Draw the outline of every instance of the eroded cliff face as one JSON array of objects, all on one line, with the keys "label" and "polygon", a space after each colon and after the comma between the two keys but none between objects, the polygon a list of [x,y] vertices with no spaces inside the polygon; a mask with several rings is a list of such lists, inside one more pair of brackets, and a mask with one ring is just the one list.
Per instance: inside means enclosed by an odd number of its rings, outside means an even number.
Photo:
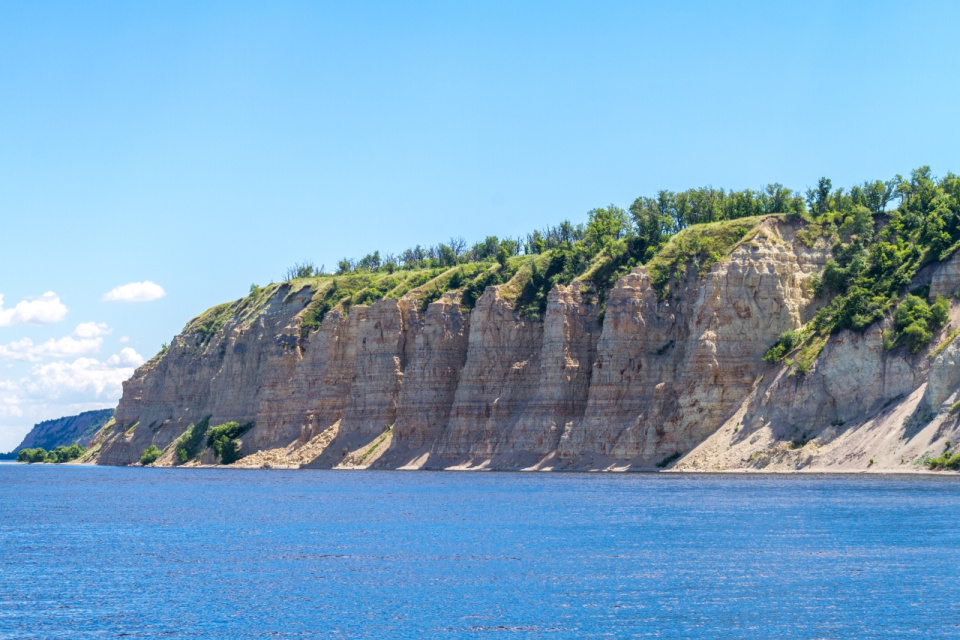
[{"label": "eroded cliff face", "polygon": [[[805,376],[782,364],[764,364],[762,356],[784,331],[800,328],[823,303],[815,298],[810,278],[821,271],[830,250],[796,242],[794,224],[770,217],[728,256],[701,274],[693,264],[667,297],[657,291],[643,266],[620,278],[601,312],[597,294],[578,280],[551,290],[543,318],[521,317],[502,287],[489,287],[469,312],[462,310],[458,293],[450,292],[423,308],[413,295],[328,313],[316,330],[304,325],[304,314],[316,292],[290,283],[256,306],[240,301],[220,310],[220,325],[193,323],[162,356],[145,363],[126,384],[113,427],[95,438],[92,459],[103,464],[131,464],[151,443],[164,451],[157,464],[176,464],[175,442],[190,425],[209,415],[211,425],[232,421],[255,425],[240,438],[240,466],[508,469],[653,469],[660,465],[689,470],[791,470],[908,469],[924,453],[937,455],[958,430],[952,404],[958,399],[960,350],[951,343],[930,358],[931,352],[960,322],[960,309],[954,308],[951,322],[925,351],[885,350],[879,323],[860,333],[845,331],[831,337]],[[954,257],[928,274],[932,293],[950,295],[960,287],[960,261]],[[209,450],[187,464],[217,461]]]}]

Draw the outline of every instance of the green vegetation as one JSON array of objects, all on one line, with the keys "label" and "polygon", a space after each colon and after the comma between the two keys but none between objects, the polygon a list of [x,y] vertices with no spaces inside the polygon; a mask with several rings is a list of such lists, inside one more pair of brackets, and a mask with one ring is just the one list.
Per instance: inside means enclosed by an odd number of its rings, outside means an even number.
[{"label": "green vegetation", "polygon": [[951,451],[951,442],[947,441],[945,451],[939,457],[933,458],[926,456],[921,460],[932,470],[955,470],[960,469],[960,452]]},{"label": "green vegetation", "polygon": [[[834,294],[834,298],[817,315],[812,324],[812,329],[821,335],[845,329],[863,330],[897,306],[901,295],[921,267],[949,256],[960,242],[960,178],[950,173],[939,182],[931,174],[929,167],[923,167],[912,172],[910,179],[899,176],[888,182],[869,183],[846,192],[842,188],[831,192],[830,180],[821,179],[819,190],[811,196],[810,203],[815,215],[811,219],[833,243],[834,258],[827,262],[822,278],[820,294]],[[905,300],[906,308],[900,315],[895,333],[888,341],[889,347],[907,346],[914,352],[930,340],[933,330],[942,324],[937,311],[923,309],[913,297]],[[900,197],[900,206],[892,212],[885,211],[886,204],[892,197]]]},{"label": "green vegetation", "polygon": [[252,422],[241,425],[235,421],[212,427],[207,434],[206,445],[212,448],[216,454],[220,458],[221,464],[228,465],[236,461],[240,457],[236,440],[255,426]]},{"label": "green vegetation", "polygon": [[145,466],[149,465],[156,461],[161,456],[161,450],[154,445],[151,445],[143,451],[140,460],[141,464]]},{"label": "green vegetation", "polygon": [[17,462],[26,463],[42,463],[46,462],[47,451],[42,448],[27,448],[29,449],[24,449],[19,452],[17,458]]},{"label": "green vegetation", "polygon": [[358,461],[357,464],[362,464],[381,444],[386,438],[392,434],[393,427],[391,426],[372,443],[363,454]]},{"label": "green vegetation", "polygon": [[302,313],[301,337],[317,329],[330,311],[348,312],[352,306],[408,295],[416,299],[421,310],[448,291],[459,291],[463,311],[471,310],[487,287],[497,284],[523,317],[537,318],[545,314],[548,293],[555,285],[582,281],[585,294],[596,296],[601,320],[607,299],[618,278],[639,265],[645,265],[661,300],[670,297],[685,278],[703,275],[740,245],[752,242],[763,221],[773,214],[794,222],[799,244],[831,251],[824,270],[809,280],[810,292],[823,299],[824,304],[814,319],[798,331],[781,337],[765,355],[768,362],[783,361],[789,353],[798,353],[790,365],[797,376],[808,373],[830,334],[845,329],[860,331],[883,318],[892,317],[894,327],[886,338],[887,347],[919,351],[945,323],[946,301],[927,302],[923,291],[907,291],[921,267],[949,256],[960,244],[960,178],[952,174],[936,180],[926,166],[904,177],[868,182],[848,189],[837,188],[825,177],[803,195],[775,182],[758,191],[728,191],[706,187],[637,198],[627,210],[611,205],[589,211],[584,225],[565,221],[516,239],[491,236],[470,246],[461,237],[429,247],[417,246],[397,254],[373,252],[357,260],[343,258],[332,274],[307,262],[294,264],[286,273],[286,283],[251,287],[250,296],[233,304],[216,307],[191,322],[202,348],[232,315],[249,321],[281,290],[286,292],[285,302],[308,289],[312,297]]},{"label": "green vegetation", "polygon": [[668,456],[663,459],[655,465],[658,468],[665,468],[677,460],[682,456],[682,452],[676,452]]},{"label": "green vegetation", "polygon": [[234,314],[235,310],[235,304],[225,303],[214,307],[191,321],[188,325],[187,330],[195,334],[199,337],[197,348],[202,349],[220,330]]},{"label": "green vegetation", "polygon": [[932,305],[928,305],[924,299],[915,295],[908,294],[899,305],[894,314],[894,331],[884,334],[885,348],[891,349],[904,344],[910,349],[911,353],[915,353],[930,341],[934,332],[942,327],[947,320],[949,309],[949,301],[942,296],[938,296],[936,302]]},{"label": "green vegetation", "polygon": [[705,275],[713,264],[723,259],[763,221],[762,216],[704,224],[680,231],[655,255],[648,265],[652,283],[657,290],[661,300],[670,296],[670,281],[681,280],[685,277],[688,267],[692,267],[699,276]]},{"label": "green vegetation", "polygon": [[186,431],[180,436],[176,442],[175,449],[176,458],[180,464],[184,464],[196,456],[199,452],[209,425],[209,421],[212,416],[208,415],[194,424],[189,425]]},{"label": "green vegetation", "polygon": [[[469,247],[461,237],[430,247],[417,246],[397,254],[370,253],[359,260],[342,259],[332,275],[308,262],[295,264],[284,274],[292,293],[309,285],[316,293],[302,316],[302,336],[318,328],[330,310],[348,311],[351,306],[412,293],[423,310],[446,291],[460,291],[463,310],[470,310],[488,286],[510,284],[517,309],[525,316],[538,317],[545,313],[547,292],[554,286],[580,279],[594,290],[602,307],[617,279],[636,266],[648,262],[664,247],[673,246],[658,264],[658,288],[667,296],[669,279],[684,274],[687,262],[693,261],[700,274],[728,253],[768,213],[802,214],[803,197],[775,183],[762,191],[728,192],[707,187],[678,193],[662,191],[652,198],[637,198],[628,212],[614,205],[589,211],[587,224],[573,224],[567,220],[517,239],[489,236]],[[205,341],[221,327],[222,308],[214,308],[192,322]],[[262,288],[252,284],[249,299],[271,292],[272,285]],[[670,237],[691,228],[671,245]],[[255,307],[256,303],[240,301],[243,309]],[[734,220],[743,220],[738,224],[722,224]]]},{"label": "green vegetation", "polygon": [[787,331],[780,335],[777,342],[767,351],[763,358],[764,362],[772,363],[780,361],[799,344],[801,337],[799,333],[795,331]]},{"label": "green vegetation", "polygon": [[48,452],[41,448],[22,449],[18,454],[17,461],[24,463],[51,463],[56,464],[68,462],[79,458],[85,453],[86,449],[78,444],[74,444],[67,446],[59,446],[55,449]]},{"label": "green vegetation", "polygon": [[502,263],[495,263],[474,278],[464,280],[462,289],[461,306],[464,311],[472,310],[476,303],[487,287],[509,283],[519,267],[516,261],[506,261]]},{"label": "green vegetation", "polygon": [[956,329],[949,334],[928,356],[932,359],[939,355],[960,333],[960,329]]},{"label": "green vegetation", "polygon": [[[903,346],[915,354],[926,345],[947,321],[950,301],[939,296],[931,305],[928,301],[929,286],[906,292],[920,268],[950,256],[960,245],[960,178],[950,173],[939,181],[932,176],[928,166],[912,171],[909,180],[899,175],[887,182],[877,181],[853,188],[833,190],[830,180],[822,177],[817,188],[807,192],[808,213],[803,214],[807,227],[797,235],[803,244],[811,247],[822,241],[832,248],[833,257],[827,261],[823,273],[812,280],[814,294],[830,300],[798,334],[799,339],[788,348],[782,338],[765,354],[766,361],[777,361],[799,345],[793,373],[801,376],[807,373],[830,335],[844,329],[861,331],[891,313],[894,327],[884,335],[885,348],[892,349]],[[887,212],[887,205],[897,197],[900,205],[894,210]],[[940,344],[934,355],[944,348],[955,334]]]},{"label": "green vegetation", "polygon": [[[328,313],[335,309],[346,312],[355,305],[368,305],[387,297],[397,298],[422,286],[440,276],[447,270],[440,268],[400,273],[382,272],[358,272],[338,277],[324,276],[315,279],[308,285],[314,287],[316,292],[302,315],[301,334],[304,337],[318,328]],[[434,299],[438,298],[442,291],[438,291]]]}]

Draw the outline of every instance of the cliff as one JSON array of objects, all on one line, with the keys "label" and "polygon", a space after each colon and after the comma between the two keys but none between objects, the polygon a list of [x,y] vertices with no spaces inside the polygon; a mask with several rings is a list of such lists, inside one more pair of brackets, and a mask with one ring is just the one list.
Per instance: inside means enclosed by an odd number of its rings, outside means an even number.
[{"label": "cliff", "polygon": [[891,315],[864,328],[812,335],[797,360],[764,361],[765,354],[784,332],[806,327],[829,300],[816,289],[832,249],[825,240],[798,240],[807,223],[771,215],[746,222],[730,249],[707,263],[683,262],[664,287],[664,257],[631,269],[608,291],[598,292],[588,277],[551,288],[543,315],[518,312],[518,292],[539,258],[517,259],[517,271],[504,283],[487,287],[471,309],[447,273],[395,288],[370,304],[331,305],[331,278],[305,278],[276,285],[195,318],[164,352],[146,363],[127,382],[112,425],[98,433],[87,460],[118,466],[135,463],[150,444],[163,451],[155,465],[216,463],[217,455],[207,447],[185,461],[175,451],[190,426],[208,417],[210,426],[231,422],[253,425],[235,441],[241,457],[235,466],[332,468],[610,470],[671,468],[681,470],[918,470],[922,461],[941,454],[959,435],[954,403],[960,398],[960,348],[947,340],[960,325],[960,307],[952,294],[960,288],[960,257],[932,263],[917,273],[910,287],[930,286],[930,295],[950,295],[949,321],[918,352],[884,343]]},{"label": "cliff", "polygon": [[69,416],[41,422],[35,425],[18,446],[6,456],[14,460],[18,452],[24,449],[33,448],[42,448],[49,451],[59,446],[68,446],[76,443],[86,447],[102,427],[112,418],[114,413],[114,409],[105,409],[84,412],[74,416]]}]

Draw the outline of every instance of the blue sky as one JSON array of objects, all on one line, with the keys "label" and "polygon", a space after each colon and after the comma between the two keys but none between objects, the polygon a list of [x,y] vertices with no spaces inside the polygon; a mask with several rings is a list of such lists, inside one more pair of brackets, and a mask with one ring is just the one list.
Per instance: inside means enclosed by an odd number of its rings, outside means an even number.
[{"label": "blue sky", "polygon": [[[824,175],[845,186],[930,165],[936,174],[959,171],[957,118],[960,4],[950,2],[712,3],[439,2],[435,3],[167,2],[0,2],[0,360],[0,451],[9,450],[37,420],[116,403],[120,380],[205,308],[244,295],[251,284],[279,280],[286,267],[303,258],[331,267],[338,259],[444,241],[451,236],[517,235],[567,218],[580,222],[589,209],[612,202],[626,207],[638,195],[697,186],[756,189],[771,181],[804,190]],[[166,295],[147,302],[104,301],[104,294],[122,284],[156,282]]]}]

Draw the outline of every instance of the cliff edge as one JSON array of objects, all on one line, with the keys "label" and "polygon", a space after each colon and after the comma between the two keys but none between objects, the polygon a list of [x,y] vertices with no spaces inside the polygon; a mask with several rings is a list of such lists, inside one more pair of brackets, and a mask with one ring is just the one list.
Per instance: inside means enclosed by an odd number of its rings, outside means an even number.
[{"label": "cliff edge", "polygon": [[[265,288],[194,319],[165,351],[142,366],[126,384],[113,422],[95,436],[86,459],[104,465],[136,464],[150,445],[161,451],[154,465],[215,464],[222,454],[215,437],[205,431],[186,444],[197,425],[245,425],[232,432],[238,466],[403,469],[916,471],[960,438],[956,408],[960,393],[960,348],[951,341],[960,321],[960,253],[922,267],[905,286],[947,299],[947,318],[920,349],[890,343],[893,315],[888,312],[859,329],[815,330],[831,298],[823,292],[821,274],[838,249],[801,219],[772,215],[746,221],[728,252],[704,264],[689,259],[665,274],[664,257],[632,268],[602,292],[587,278],[551,287],[542,315],[518,311],[518,292],[537,272],[540,257],[516,258],[515,272],[467,305],[454,268],[366,304],[331,304],[337,278],[303,278]],[[771,356],[771,348],[795,333],[800,343]]]}]

